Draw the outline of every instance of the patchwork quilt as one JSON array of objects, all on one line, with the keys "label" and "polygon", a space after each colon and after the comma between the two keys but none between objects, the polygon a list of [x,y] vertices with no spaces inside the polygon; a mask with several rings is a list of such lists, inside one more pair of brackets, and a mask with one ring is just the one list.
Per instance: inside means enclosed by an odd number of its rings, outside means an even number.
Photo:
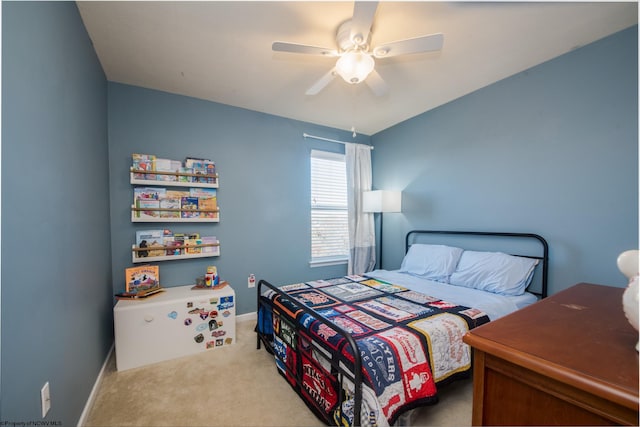
[{"label": "patchwork quilt", "polygon": [[[326,423],[338,425],[353,425],[354,385],[348,376],[339,374],[339,367],[345,369],[352,377],[354,366],[353,351],[346,338],[329,326],[327,321],[348,332],[355,340],[362,366],[363,394],[360,425],[385,426],[394,423],[398,416],[408,409],[436,402],[436,385],[444,380],[467,374],[471,367],[471,348],[461,340],[463,335],[470,329],[490,321],[488,315],[476,309],[461,306],[410,290],[401,286],[361,276],[346,276],[338,278],[286,285],[279,288],[285,295],[270,290],[263,295],[272,300],[273,348],[278,369],[309,407]],[[319,316],[311,315],[301,309],[301,304],[313,309]]]}]

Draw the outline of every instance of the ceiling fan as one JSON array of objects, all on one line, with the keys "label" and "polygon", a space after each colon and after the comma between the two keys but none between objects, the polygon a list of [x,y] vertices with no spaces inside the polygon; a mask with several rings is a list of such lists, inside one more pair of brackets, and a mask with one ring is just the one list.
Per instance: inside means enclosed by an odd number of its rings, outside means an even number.
[{"label": "ceiling fan", "polygon": [[272,44],[272,51],[319,55],[338,58],[334,67],[317,81],[306,91],[306,95],[315,95],[323,89],[339,74],[347,83],[356,84],[364,81],[378,97],[387,93],[387,85],[374,68],[376,59],[382,59],[400,55],[420,53],[435,51],[442,49],[444,37],[441,33],[432,34],[393,42],[371,48],[370,44],[371,30],[378,3],[374,1],[355,1],[352,18],[341,24],[337,31],[336,38],[338,49],[333,49],[294,43],[277,41]]}]

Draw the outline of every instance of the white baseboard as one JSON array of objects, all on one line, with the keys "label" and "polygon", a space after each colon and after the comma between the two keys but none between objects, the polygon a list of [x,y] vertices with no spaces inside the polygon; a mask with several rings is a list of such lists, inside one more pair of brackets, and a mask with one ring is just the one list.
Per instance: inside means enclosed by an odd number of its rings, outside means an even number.
[{"label": "white baseboard", "polygon": [[251,313],[246,313],[241,315],[237,315],[236,317],[236,321],[239,322],[253,321],[257,321],[257,312],[249,312]]},{"label": "white baseboard", "polygon": [[78,427],[81,427],[85,425],[90,411],[96,398],[103,377],[109,360],[115,348],[115,341],[109,350],[99,373],[89,396],[77,424]]}]

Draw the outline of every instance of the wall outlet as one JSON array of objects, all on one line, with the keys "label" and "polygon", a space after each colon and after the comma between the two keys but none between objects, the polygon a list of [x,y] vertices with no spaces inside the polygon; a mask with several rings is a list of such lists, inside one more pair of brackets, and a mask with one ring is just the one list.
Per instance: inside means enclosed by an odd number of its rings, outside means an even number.
[{"label": "wall outlet", "polygon": [[47,381],[42,388],[40,393],[41,397],[42,417],[44,418],[50,409],[51,407],[50,393],[49,384]]},{"label": "wall outlet", "polygon": [[255,275],[251,273],[248,279],[248,287],[251,288],[255,287]]}]

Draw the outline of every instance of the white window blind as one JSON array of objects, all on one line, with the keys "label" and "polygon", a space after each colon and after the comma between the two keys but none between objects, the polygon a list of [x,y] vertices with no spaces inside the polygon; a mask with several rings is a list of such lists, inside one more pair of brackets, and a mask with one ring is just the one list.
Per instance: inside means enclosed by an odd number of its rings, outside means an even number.
[{"label": "white window blind", "polygon": [[312,150],[311,157],[311,265],[322,265],[347,261],[349,252],[348,233],[347,198],[346,169],[345,156],[341,154]]}]

